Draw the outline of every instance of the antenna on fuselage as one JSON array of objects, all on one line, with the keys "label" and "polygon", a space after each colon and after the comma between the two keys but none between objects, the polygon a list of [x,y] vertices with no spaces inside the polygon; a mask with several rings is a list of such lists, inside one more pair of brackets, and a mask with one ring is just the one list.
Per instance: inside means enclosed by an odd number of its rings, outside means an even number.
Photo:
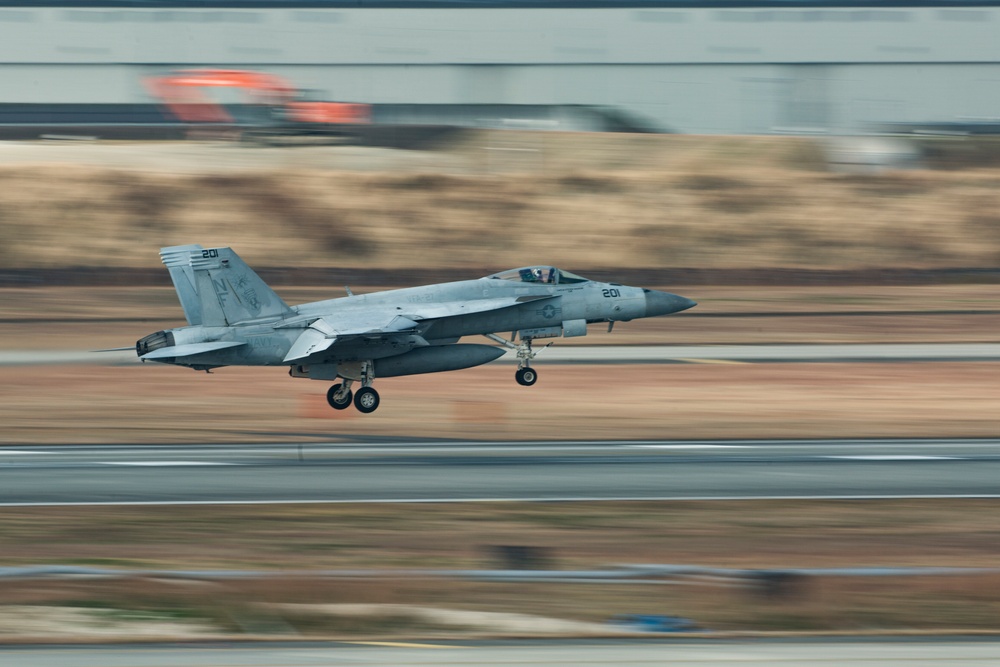
[{"label": "antenna on fuselage", "polygon": [[353,292],[352,291],[349,286],[345,285],[345,290],[348,296],[354,296]]}]

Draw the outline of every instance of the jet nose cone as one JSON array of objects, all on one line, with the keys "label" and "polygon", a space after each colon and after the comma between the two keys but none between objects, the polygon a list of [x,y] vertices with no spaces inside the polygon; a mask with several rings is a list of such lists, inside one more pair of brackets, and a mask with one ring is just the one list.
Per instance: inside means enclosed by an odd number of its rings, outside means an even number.
[{"label": "jet nose cone", "polygon": [[645,317],[665,315],[682,311],[693,307],[697,305],[695,301],[682,296],[670,293],[651,290],[645,291],[646,310]]}]

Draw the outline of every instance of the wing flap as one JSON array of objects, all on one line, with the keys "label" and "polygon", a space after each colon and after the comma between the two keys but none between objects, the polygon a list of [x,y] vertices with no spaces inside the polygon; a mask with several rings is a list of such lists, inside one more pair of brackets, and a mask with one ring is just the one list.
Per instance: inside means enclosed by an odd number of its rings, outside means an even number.
[{"label": "wing flap", "polygon": [[157,359],[187,357],[210,352],[242,346],[247,344],[245,342],[223,341],[209,342],[189,344],[160,348],[141,356],[140,359],[145,360],[153,360]]},{"label": "wing flap", "polygon": [[336,337],[329,337],[321,331],[313,328],[309,328],[304,331],[296,340],[284,358],[282,363],[289,363],[303,359],[313,354],[324,351],[334,345],[336,341]]}]

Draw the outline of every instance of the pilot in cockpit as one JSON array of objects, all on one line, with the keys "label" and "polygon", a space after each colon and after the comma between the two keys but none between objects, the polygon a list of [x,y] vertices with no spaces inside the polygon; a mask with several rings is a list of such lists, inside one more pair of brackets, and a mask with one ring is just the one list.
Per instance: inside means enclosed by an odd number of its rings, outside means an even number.
[{"label": "pilot in cockpit", "polygon": [[555,269],[550,267],[548,268],[535,268],[533,271],[533,275],[535,282],[550,284],[554,284],[556,282],[555,277]]}]

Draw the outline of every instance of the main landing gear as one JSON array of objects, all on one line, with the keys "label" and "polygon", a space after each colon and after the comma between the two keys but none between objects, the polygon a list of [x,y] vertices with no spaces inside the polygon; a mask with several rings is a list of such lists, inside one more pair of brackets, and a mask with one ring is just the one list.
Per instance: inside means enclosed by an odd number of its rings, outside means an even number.
[{"label": "main landing gear", "polygon": [[353,394],[350,388],[352,380],[346,380],[344,384],[335,384],[327,391],[327,399],[330,406],[337,410],[341,410],[345,409],[351,405]]},{"label": "main landing gear", "polygon": [[353,403],[357,410],[367,414],[375,411],[380,403],[380,398],[378,393],[371,385],[374,380],[373,363],[369,361],[362,363],[361,376],[362,387],[354,394],[351,389],[354,380],[348,378],[341,384],[335,384],[327,391],[327,400],[331,407],[338,410],[346,409]]},{"label": "main landing gear", "polygon": [[532,338],[523,338],[519,344],[515,344],[494,334],[485,334],[485,336],[515,351],[518,359],[518,368],[515,374],[515,379],[519,385],[526,386],[531,386],[535,384],[538,378],[537,372],[534,368],[530,367],[530,362],[541,351],[553,344],[552,342],[537,351],[532,349]]}]

